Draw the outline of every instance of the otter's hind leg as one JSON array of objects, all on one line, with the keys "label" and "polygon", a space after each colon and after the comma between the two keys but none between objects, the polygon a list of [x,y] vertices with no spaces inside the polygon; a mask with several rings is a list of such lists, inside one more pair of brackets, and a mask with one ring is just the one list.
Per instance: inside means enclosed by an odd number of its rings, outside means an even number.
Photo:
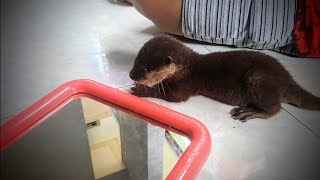
[{"label": "otter's hind leg", "polygon": [[261,76],[257,80],[248,84],[247,90],[248,96],[248,102],[246,107],[234,108],[230,113],[234,119],[241,120],[239,121],[245,122],[248,120],[256,118],[266,119],[271,117],[278,113],[281,109],[280,96],[280,90],[279,85],[274,82],[273,80],[268,78],[268,76]]},{"label": "otter's hind leg", "polygon": [[267,111],[256,108],[250,107],[238,108],[234,108],[230,113],[235,120],[240,120],[241,122],[245,122],[251,119],[258,118],[265,119],[269,118],[279,112],[280,108],[280,106],[272,106],[274,107],[270,107]]}]

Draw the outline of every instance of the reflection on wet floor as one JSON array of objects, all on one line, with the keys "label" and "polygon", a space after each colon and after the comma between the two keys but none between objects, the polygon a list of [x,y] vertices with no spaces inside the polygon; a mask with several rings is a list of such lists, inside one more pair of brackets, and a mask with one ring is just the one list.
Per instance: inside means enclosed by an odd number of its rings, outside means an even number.
[{"label": "reflection on wet floor", "polygon": [[[96,179],[106,177],[117,173],[120,177],[120,174],[126,174],[123,176],[130,176],[131,174],[133,179],[137,173],[141,178],[145,172],[138,172],[141,170],[132,167],[132,163],[143,167],[144,165],[148,165],[147,174],[158,173],[158,176],[165,178],[170,172],[190,143],[189,139],[174,133],[149,124],[132,116],[121,113],[114,109],[91,99],[83,98],[81,99],[84,117],[87,128],[87,132],[89,143],[94,174]],[[164,170],[157,171],[151,168],[152,163],[161,168]],[[148,156],[149,152],[156,155],[153,158]],[[150,143],[149,139],[156,139]],[[124,143],[129,143],[129,145],[123,144]],[[158,152],[153,150],[158,149]],[[134,145],[130,145],[132,142]],[[134,156],[134,158],[129,156]]]}]

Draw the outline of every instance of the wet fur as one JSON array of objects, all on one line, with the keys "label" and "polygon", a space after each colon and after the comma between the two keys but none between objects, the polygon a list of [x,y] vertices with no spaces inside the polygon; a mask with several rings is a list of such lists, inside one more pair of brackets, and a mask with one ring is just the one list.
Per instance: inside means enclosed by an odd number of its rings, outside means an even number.
[{"label": "wet fur", "polygon": [[163,99],[170,102],[177,102],[186,101],[190,96],[201,95],[211,98],[230,105],[239,106],[239,108],[234,108],[230,113],[234,119],[238,119],[244,122],[250,119],[257,118],[261,118],[266,119],[278,113],[281,108],[281,103],[289,103],[299,107],[314,110],[320,110],[320,98],[311,94],[298,85],[289,73],[277,60],[272,57],[262,53],[254,51],[237,51],[219,52],[202,55],[195,52],[181,43],[173,37],[165,35],[160,35],[146,42],[141,49],[135,61],[135,64],[130,73],[130,77],[138,84],[132,90],[132,94],[142,97],[154,97]]}]

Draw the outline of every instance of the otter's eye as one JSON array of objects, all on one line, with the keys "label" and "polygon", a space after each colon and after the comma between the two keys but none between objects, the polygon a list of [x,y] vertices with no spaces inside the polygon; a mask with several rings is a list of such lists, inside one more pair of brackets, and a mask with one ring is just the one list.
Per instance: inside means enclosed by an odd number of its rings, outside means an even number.
[{"label": "otter's eye", "polygon": [[147,71],[146,67],[144,70],[145,71]]}]

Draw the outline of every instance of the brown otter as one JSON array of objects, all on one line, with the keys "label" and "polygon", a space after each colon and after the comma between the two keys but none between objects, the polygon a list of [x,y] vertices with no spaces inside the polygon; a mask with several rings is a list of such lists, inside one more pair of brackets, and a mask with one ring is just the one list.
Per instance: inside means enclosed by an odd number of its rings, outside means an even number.
[{"label": "brown otter", "polygon": [[255,118],[261,118],[265,119],[274,115],[280,111],[282,102],[292,104],[299,107],[314,110],[320,110],[320,98],[313,95],[305,90],[297,84],[287,70],[274,58],[268,55],[254,51],[239,51],[219,52],[202,55],[195,52],[181,43],[176,39],[167,35],[158,35],[144,44],[140,50],[135,60],[134,65],[130,73],[130,78],[136,82],[136,86],[132,88],[132,94],[141,97],[151,97],[160,98],[172,102],[178,102],[187,100],[190,96],[201,95],[211,98],[230,105],[239,106],[239,108],[234,108],[230,113],[234,119],[237,119],[243,122]]}]

